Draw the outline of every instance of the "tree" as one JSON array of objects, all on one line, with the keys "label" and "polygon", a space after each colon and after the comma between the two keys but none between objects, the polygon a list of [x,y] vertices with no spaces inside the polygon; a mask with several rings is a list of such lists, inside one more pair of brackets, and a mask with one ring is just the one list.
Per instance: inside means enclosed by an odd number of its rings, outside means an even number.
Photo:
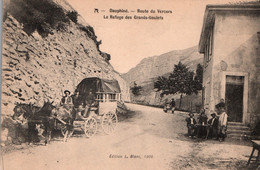
[{"label": "tree", "polygon": [[168,78],[167,78],[163,76],[159,76],[155,82],[154,83],[154,89],[156,89],[156,91],[162,91],[162,93],[160,95],[161,97],[166,94],[166,95],[170,93],[169,90],[169,82]]},{"label": "tree", "polygon": [[137,85],[135,81],[134,84],[134,86],[130,88],[133,95],[136,96],[140,95],[140,91],[142,90],[142,87]]},{"label": "tree", "polygon": [[180,102],[179,106],[181,109],[182,98],[183,94],[190,95],[194,92],[196,92],[196,90],[194,88],[194,82],[193,80],[194,74],[193,72],[188,70],[187,66],[179,62],[178,65],[175,65],[174,68],[173,72],[171,73],[169,77],[170,85],[170,90],[172,93],[173,94],[179,93],[180,95]]},{"label": "tree", "polygon": [[156,91],[161,91],[161,96],[171,94],[175,94],[179,93],[180,95],[180,102],[179,107],[181,107],[183,94],[190,95],[194,93],[197,94],[199,89],[200,91],[202,87],[202,78],[203,70],[201,65],[197,65],[196,75],[191,71],[187,68],[188,67],[180,62],[176,65],[174,65],[174,69],[173,71],[168,78],[162,76],[158,77],[154,84],[154,89],[155,87]]},{"label": "tree", "polygon": [[202,86],[203,76],[203,68],[201,64],[198,64],[196,70],[196,74],[194,80],[195,89],[198,90],[202,90]]}]

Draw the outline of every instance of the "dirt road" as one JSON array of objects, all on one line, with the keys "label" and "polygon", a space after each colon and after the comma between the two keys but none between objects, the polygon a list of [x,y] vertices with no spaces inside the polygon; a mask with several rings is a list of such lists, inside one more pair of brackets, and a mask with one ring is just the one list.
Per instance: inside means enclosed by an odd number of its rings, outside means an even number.
[{"label": "dirt road", "polygon": [[82,135],[75,135],[67,142],[62,142],[62,139],[55,139],[50,145],[44,146],[36,146],[6,154],[3,158],[4,162],[4,170],[40,170],[45,169],[52,170],[72,170],[101,169],[111,170],[138,169],[233,169],[239,169],[245,166],[251,151],[251,147],[230,142],[219,143],[218,141],[208,140],[209,141],[193,140],[185,136],[187,132],[186,125],[184,120],[188,113],[177,112],[173,115],[164,113],[161,109],[131,104],[126,105],[136,113],[132,117],[119,123],[116,132],[111,135],[106,135],[100,132],[94,137],[89,139]]}]

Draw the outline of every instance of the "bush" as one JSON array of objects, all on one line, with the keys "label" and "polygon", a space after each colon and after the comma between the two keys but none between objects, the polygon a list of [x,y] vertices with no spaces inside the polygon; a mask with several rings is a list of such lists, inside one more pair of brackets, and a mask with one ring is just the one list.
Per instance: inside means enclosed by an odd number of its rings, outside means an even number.
[{"label": "bush", "polygon": [[90,38],[95,42],[97,42],[96,38],[97,38],[94,31],[93,27],[89,26],[86,26],[80,25],[79,28],[86,33],[89,38]]},{"label": "bush", "polygon": [[68,12],[67,15],[74,23],[77,23],[78,19],[77,21],[78,13],[75,11],[70,11],[72,12]]},{"label": "bush", "polygon": [[65,24],[69,22],[69,19],[65,14],[62,8],[60,7],[52,1],[50,0],[11,0],[10,3],[10,7],[9,5],[8,11],[14,18],[18,20],[18,22],[22,23],[24,27],[24,31],[29,35],[35,31],[36,30],[38,31],[40,35],[44,37],[48,35],[48,34],[52,32],[51,30],[53,29],[60,30],[64,30]]}]

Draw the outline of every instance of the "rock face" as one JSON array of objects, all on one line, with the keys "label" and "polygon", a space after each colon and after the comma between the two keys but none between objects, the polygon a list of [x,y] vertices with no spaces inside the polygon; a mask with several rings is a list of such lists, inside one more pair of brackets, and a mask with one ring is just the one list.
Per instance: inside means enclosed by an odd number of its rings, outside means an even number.
[{"label": "rock face", "polygon": [[122,77],[130,84],[135,81],[137,84],[145,82],[162,75],[172,72],[174,67],[174,64],[178,64],[179,61],[188,66],[191,70],[195,70],[198,63],[202,63],[203,57],[202,55],[198,53],[198,46],[197,46],[182,50],[176,50],[157,56],[149,57],[144,59],[135,67],[131,69],[131,70],[124,74],[122,74]]},{"label": "rock face", "polygon": [[[187,65],[190,70],[195,71],[198,63],[202,64],[203,60],[203,55],[198,53],[198,45],[190,48],[182,50],[177,50],[169,52],[164,54],[143,59],[137,66],[133,68],[128,72],[121,75],[129,84],[129,86],[132,86],[134,81],[143,88],[139,96],[135,96],[131,95],[131,100],[137,102],[145,104],[156,105],[162,105],[166,97],[167,98],[171,99],[173,96],[175,99],[180,97],[178,95],[172,96],[174,95],[169,95],[163,98],[160,97],[160,93],[155,91],[153,87],[154,83],[158,76],[167,76],[173,71],[174,65],[180,61],[184,64]],[[195,109],[195,105],[199,105],[201,98],[201,92],[199,95],[195,95],[184,97],[182,103],[182,108],[188,110],[192,107]],[[193,102],[191,105],[191,100]],[[178,107],[178,104],[175,105]]]},{"label": "rock face", "polygon": [[[101,52],[93,30],[92,30],[79,15],[77,23],[70,20],[62,26],[66,29],[60,30],[53,29],[47,36],[43,36],[36,30],[30,34],[24,32],[24,25],[11,13],[5,10],[6,14],[3,25],[2,73],[2,115],[13,114],[14,102],[34,103],[42,107],[44,100],[55,101],[54,105],[59,103],[65,89],[67,89],[73,92],[80,81],[87,77],[97,77],[107,79],[115,79],[119,82],[122,92],[122,96],[123,100],[129,100],[129,90],[127,84],[113,68],[110,64],[108,54]],[[74,11],[65,0],[56,0],[51,2],[53,2],[63,9],[65,12]]]}]

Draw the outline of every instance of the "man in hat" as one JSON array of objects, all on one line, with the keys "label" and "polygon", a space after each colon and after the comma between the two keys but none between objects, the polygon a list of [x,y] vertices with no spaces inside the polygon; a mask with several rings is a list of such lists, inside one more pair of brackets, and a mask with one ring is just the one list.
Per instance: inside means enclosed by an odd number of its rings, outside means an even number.
[{"label": "man in hat", "polygon": [[217,138],[218,123],[218,120],[216,116],[216,113],[212,113],[211,115],[212,117],[208,122],[209,127],[208,128],[208,132],[207,136],[211,137],[212,138],[216,137]]},{"label": "man in hat", "polygon": [[71,96],[70,95],[70,91],[69,90],[65,90],[64,93],[66,95],[62,97],[61,102],[61,106],[62,106],[66,109],[68,110],[72,108],[73,104],[73,101]]},{"label": "man in hat", "polygon": [[226,112],[225,111],[225,105],[224,103],[220,103],[215,106],[216,108],[216,110],[219,115],[218,124],[218,137],[220,142],[224,141],[226,137],[227,125],[227,120],[228,116]]},{"label": "man in hat", "polygon": [[195,124],[196,126],[196,120],[194,119],[194,115],[191,111],[189,114],[189,117],[187,118],[186,119],[188,131],[188,135],[189,137],[193,137],[195,133],[196,128]]}]

